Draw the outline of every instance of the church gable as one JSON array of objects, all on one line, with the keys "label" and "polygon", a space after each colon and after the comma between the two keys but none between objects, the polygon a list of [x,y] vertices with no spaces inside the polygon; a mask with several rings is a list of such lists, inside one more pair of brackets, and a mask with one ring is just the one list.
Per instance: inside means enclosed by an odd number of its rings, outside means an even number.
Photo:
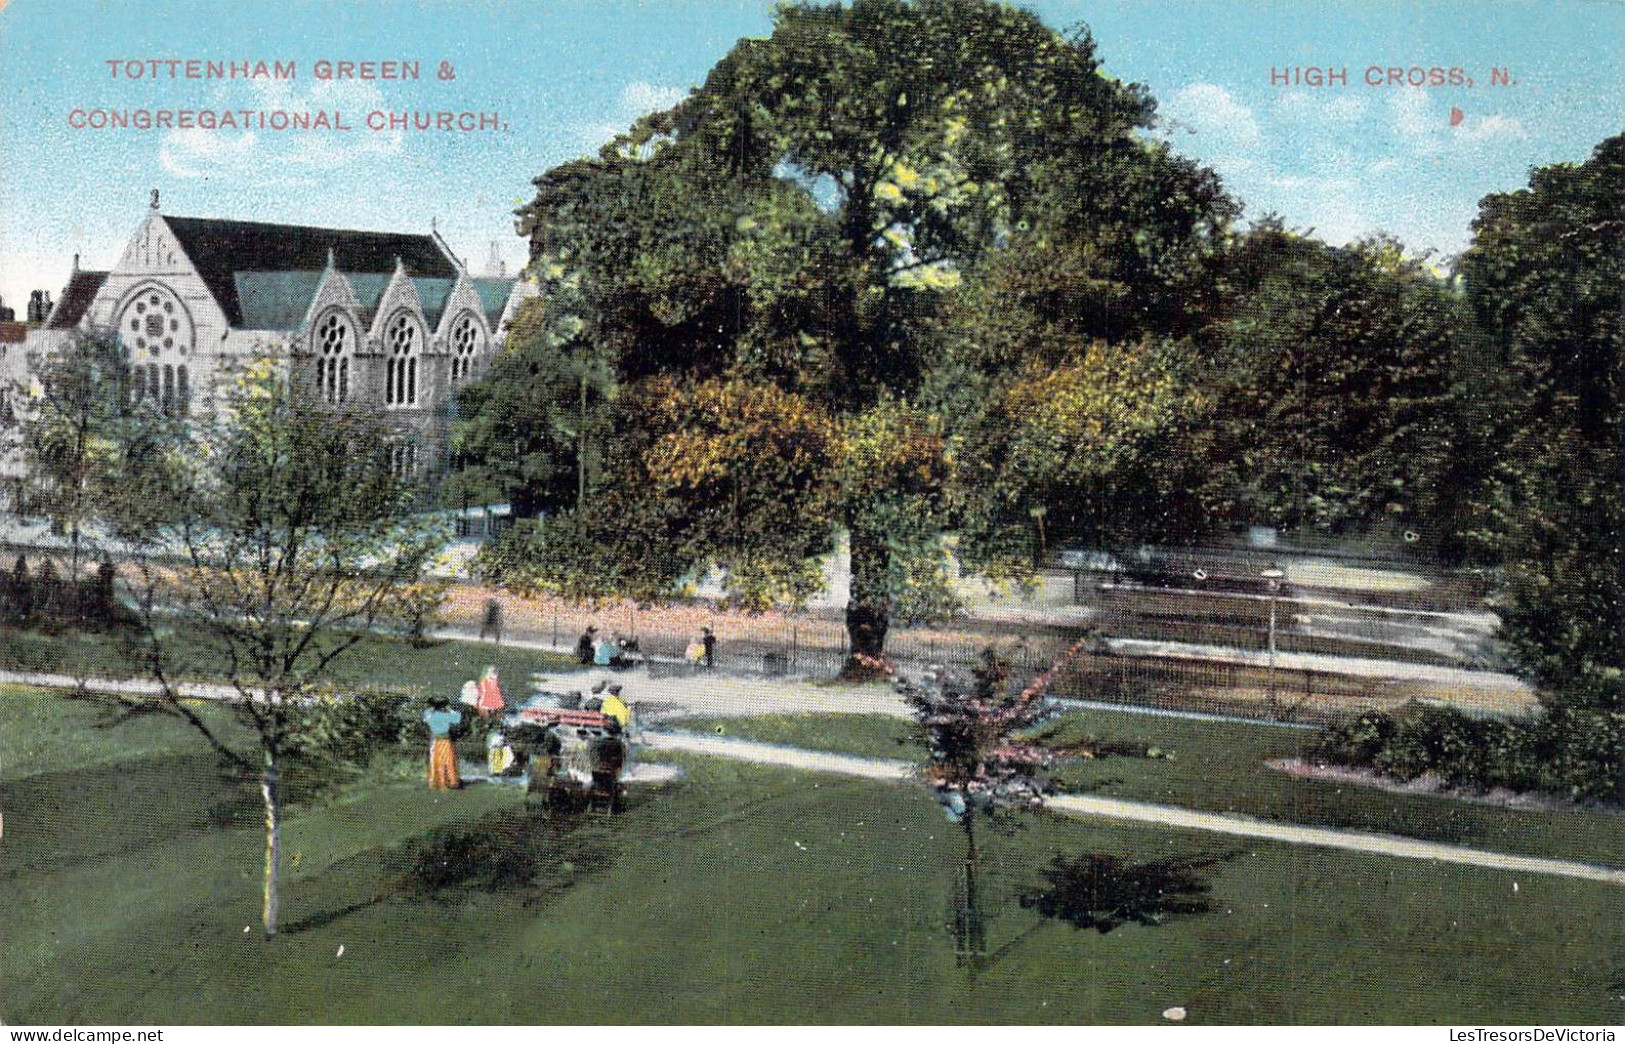
[{"label": "church gable", "polygon": [[361,306],[349,280],[335,268],[330,266],[321,276],[321,282],[315,294],[310,298],[300,326],[304,329],[310,329],[319,316],[331,309],[339,309],[346,312],[354,319],[361,315]]},{"label": "church gable", "polygon": [[411,314],[427,330],[422,305],[412,279],[407,274],[403,264],[397,266],[396,270],[376,304],[368,335],[375,339],[383,337],[387,325],[403,311]]},{"label": "church gable", "polygon": [[437,339],[445,342],[458,318],[465,313],[472,313],[485,329],[487,336],[490,332],[482,300],[475,282],[464,271],[458,277],[441,312],[435,332]]},{"label": "church gable", "polygon": [[155,210],[147,215],[132,237],[114,271],[126,275],[174,275],[181,271],[192,271],[193,267],[184,247]]}]

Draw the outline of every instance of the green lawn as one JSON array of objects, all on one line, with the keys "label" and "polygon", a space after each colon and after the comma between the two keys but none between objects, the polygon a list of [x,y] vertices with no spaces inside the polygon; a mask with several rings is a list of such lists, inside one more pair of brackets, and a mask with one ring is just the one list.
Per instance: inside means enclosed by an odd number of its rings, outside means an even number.
[{"label": "green lawn", "polygon": [[[1562,858],[1625,867],[1625,813],[1577,808],[1554,811],[1495,807],[1435,796],[1396,794],[1372,788],[1297,778],[1265,766],[1268,760],[1296,755],[1313,740],[1314,732],[1261,725],[1187,720],[1128,713],[1070,712],[1059,721],[1058,739],[1098,738],[1151,745],[1171,754],[1170,760],[1118,756],[1066,762],[1054,771],[1053,780],[1060,789],[1178,805],[1208,811],[1239,813],[1267,819],[1385,833],[1501,851]],[[727,735],[817,749],[905,759],[922,756],[906,721],[867,715],[780,715],[745,719],[688,719],[675,726],[710,731],[720,726]]]},{"label": "green lawn", "polygon": [[[96,707],[50,693],[0,690],[0,804],[7,812],[0,875],[6,944],[0,948],[0,1018],[9,1023],[243,1022],[530,1023],[576,1022],[1159,1022],[1162,1009],[1181,1004],[1195,1023],[1613,1023],[1625,1015],[1625,888],[1045,817],[1024,817],[1026,828],[981,839],[992,965],[974,979],[955,965],[948,926],[964,841],[920,790],[687,757],[683,783],[637,795],[626,815],[556,823],[526,810],[515,790],[482,786],[440,796],[389,778],[346,789],[335,803],[296,812],[287,824],[286,934],[272,943],[243,928],[256,922],[260,832],[252,787],[220,777],[198,741],[167,721],[98,729]],[[1143,860],[1174,855],[1226,856],[1210,873],[1209,912],[1102,935],[1043,920],[1014,901],[1053,854],[1083,851]],[[425,891],[423,869],[437,874],[441,888]],[[45,736],[19,754],[19,737]]]},{"label": "green lawn", "polygon": [[[400,638],[366,637],[335,661],[328,675],[336,684],[426,692],[437,691],[454,697],[464,681],[477,678],[487,665],[495,665],[509,692],[525,692],[531,672],[560,673],[579,669],[573,658],[549,652],[466,641],[434,641],[420,648]],[[0,669],[121,678],[150,676],[141,654],[128,637],[69,631],[52,635],[0,626]],[[175,645],[184,658],[175,675],[196,680],[211,680],[221,675],[200,638],[183,633]]]}]

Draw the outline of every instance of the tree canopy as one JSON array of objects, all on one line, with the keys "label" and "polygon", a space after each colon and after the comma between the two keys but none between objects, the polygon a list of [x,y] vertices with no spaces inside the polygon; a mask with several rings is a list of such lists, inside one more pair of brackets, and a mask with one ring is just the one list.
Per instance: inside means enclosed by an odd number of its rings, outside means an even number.
[{"label": "tree canopy", "polygon": [[[851,5],[781,7],[772,36],[738,43],[685,100],[641,120],[591,158],[560,166],[537,179],[537,197],[520,212],[536,269],[561,289],[553,307],[574,336],[598,353],[621,386],[667,380],[773,387],[804,402],[843,434],[828,462],[828,527],[824,542],[792,540],[761,549],[752,570],[790,576],[839,529],[850,535],[853,566],[848,622],[855,652],[881,653],[893,603],[920,561],[939,554],[938,537],[955,505],[947,398],[936,394],[976,368],[999,374],[1019,361],[992,342],[952,351],[956,294],[999,274],[1006,256],[1060,275],[1021,291],[1041,305],[1029,322],[1065,328],[1072,343],[1150,333],[1177,337],[1194,326],[1203,278],[1235,209],[1214,175],[1142,135],[1155,109],[1144,89],[1103,76],[1088,32],[1058,33],[1027,12],[979,0],[862,0]],[[576,532],[595,546],[615,546],[633,530],[671,530],[676,519],[707,534],[710,489],[669,482],[630,515],[618,491],[614,525],[595,523],[592,511],[545,524],[549,533]],[[775,488],[736,501],[763,533],[786,496],[800,497],[802,480],[779,473],[749,476]],[[669,541],[673,573],[693,573],[739,554],[724,543]],[[616,441],[645,419],[631,407],[616,412]],[[612,468],[601,477],[605,488],[627,481],[627,472]],[[824,502],[813,496],[806,517],[822,521]],[[1010,335],[1015,341],[1043,335],[1029,328]]]}]

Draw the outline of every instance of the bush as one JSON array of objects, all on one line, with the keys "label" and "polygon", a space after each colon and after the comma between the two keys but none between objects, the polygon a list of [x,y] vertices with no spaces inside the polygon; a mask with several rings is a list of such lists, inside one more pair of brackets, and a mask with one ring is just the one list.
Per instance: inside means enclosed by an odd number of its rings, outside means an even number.
[{"label": "bush", "polygon": [[307,802],[365,770],[379,753],[399,747],[407,737],[402,727],[402,706],[410,699],[405,694],[369,691],[353,692],[319,693],[300,706],[300,724],[290,733],[298,742],[288,753],[286,780],[290,801]]},{"label": "bush", "polygon": [[1412,705],[1393,717],[1376,711],[1324,728],[1312,751],[1317,761],[1371,768],[1406,782],[1428,773],[1437,774],[1444,786],[1481,792],[1497,787],[1522,792],[1553,792],[1576,800],[1625,803],[1625,712],[1555,706],[1536,718],[1509,720],[1477,719],[1452,708]]},{"label": "bush", "polygon": [[1392,739],[1395,729],[1394,717],[1380,711],[1369,711],[1349,720],[1330,724],[1319,733],[1310,755],[1317,761],[1365,767],[1370,767]]},{"label": "bush", "polygon": [[1552,763],[1553,789],[1564,789],[1575,799],[1625,804],[1625,712],[1593,709],[1554,709],[1542,721],[1548,744],[1555,756]]}]

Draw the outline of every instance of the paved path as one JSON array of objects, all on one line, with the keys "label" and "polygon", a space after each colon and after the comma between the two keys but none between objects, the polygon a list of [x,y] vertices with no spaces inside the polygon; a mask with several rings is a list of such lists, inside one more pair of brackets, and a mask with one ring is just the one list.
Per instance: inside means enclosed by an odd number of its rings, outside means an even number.
[{"label": "paved path", "polygon": [[[1203,812],[1175,806],[1087,795],[1055,795],[1046,800],[1047,809],[1078,818],[1101,818],[1406,859],[1431,860],[1513,872],[1565,877],[1625,886],[1625,870],[1571,861],[1502,853],[1401,837],[1267,821],[1244,816]],[[672,731],[645,733],[644,742],[651,749],[682,752],[899,783],[916,777],[918,766],[906,761],[860,757],[694,733]]]},{"label": "paved path", "polygon": [[[1046,801],[1050,810],[1082,818],[1103,818],[1401,858],[1432,860],[1518,872],[1566,877],[1625,886],[1625,870],[1570,861],[1515,855],[1393,836],[1311,827],[1130,800],[1083,795],[1056,795]],[[868,713],[907,717],[901,698],[882,685],[838,689],[785,679],[773,683],[708,674],[688,678],[640,679],[651,686],[648,696],[656,704],[643,720],[689,715],[734,716],[774,713]],[[650,749],[683,752],[889,782],[904,782],[916,777],[917,765],[906,761],[856,756],[683,731],[645,731],[642,742]],[[0,671],[0,684],[87,690],[133,696],[159,695],[159,685],[148,680],[80,679],[69,675]],[[236,699],[236,689],[217,684],[181,684],[181,695],[204,699]]]},{"label": "paved path", "polygon": [[[137,679],[114,679],[39,672],[13,671],[0,671],[0,684],[21,685],[42,688],[76,690],[98,693],[138,697],[156,697],[164,695],[162,686],[156,681]],[[193,699],[236,700],[240,695],[234,687],[224,684],[181,682],[175,688],[180,696]]]},{"label": "paved path", "polygon": [[[1274,663],[1278,668],[1364,678],[1425,682],[1531,697],[1534,693],[1525,682],[1511,674],[1391,660],[1292,652],[1277,652]],[[1160,658],[1232,664],[1253,667],[1269,667],[1270,655],[1267,651],[1144,639],[1109,638],[1105,640],[1113,652],[1127,656],[1151,656]]]}]

